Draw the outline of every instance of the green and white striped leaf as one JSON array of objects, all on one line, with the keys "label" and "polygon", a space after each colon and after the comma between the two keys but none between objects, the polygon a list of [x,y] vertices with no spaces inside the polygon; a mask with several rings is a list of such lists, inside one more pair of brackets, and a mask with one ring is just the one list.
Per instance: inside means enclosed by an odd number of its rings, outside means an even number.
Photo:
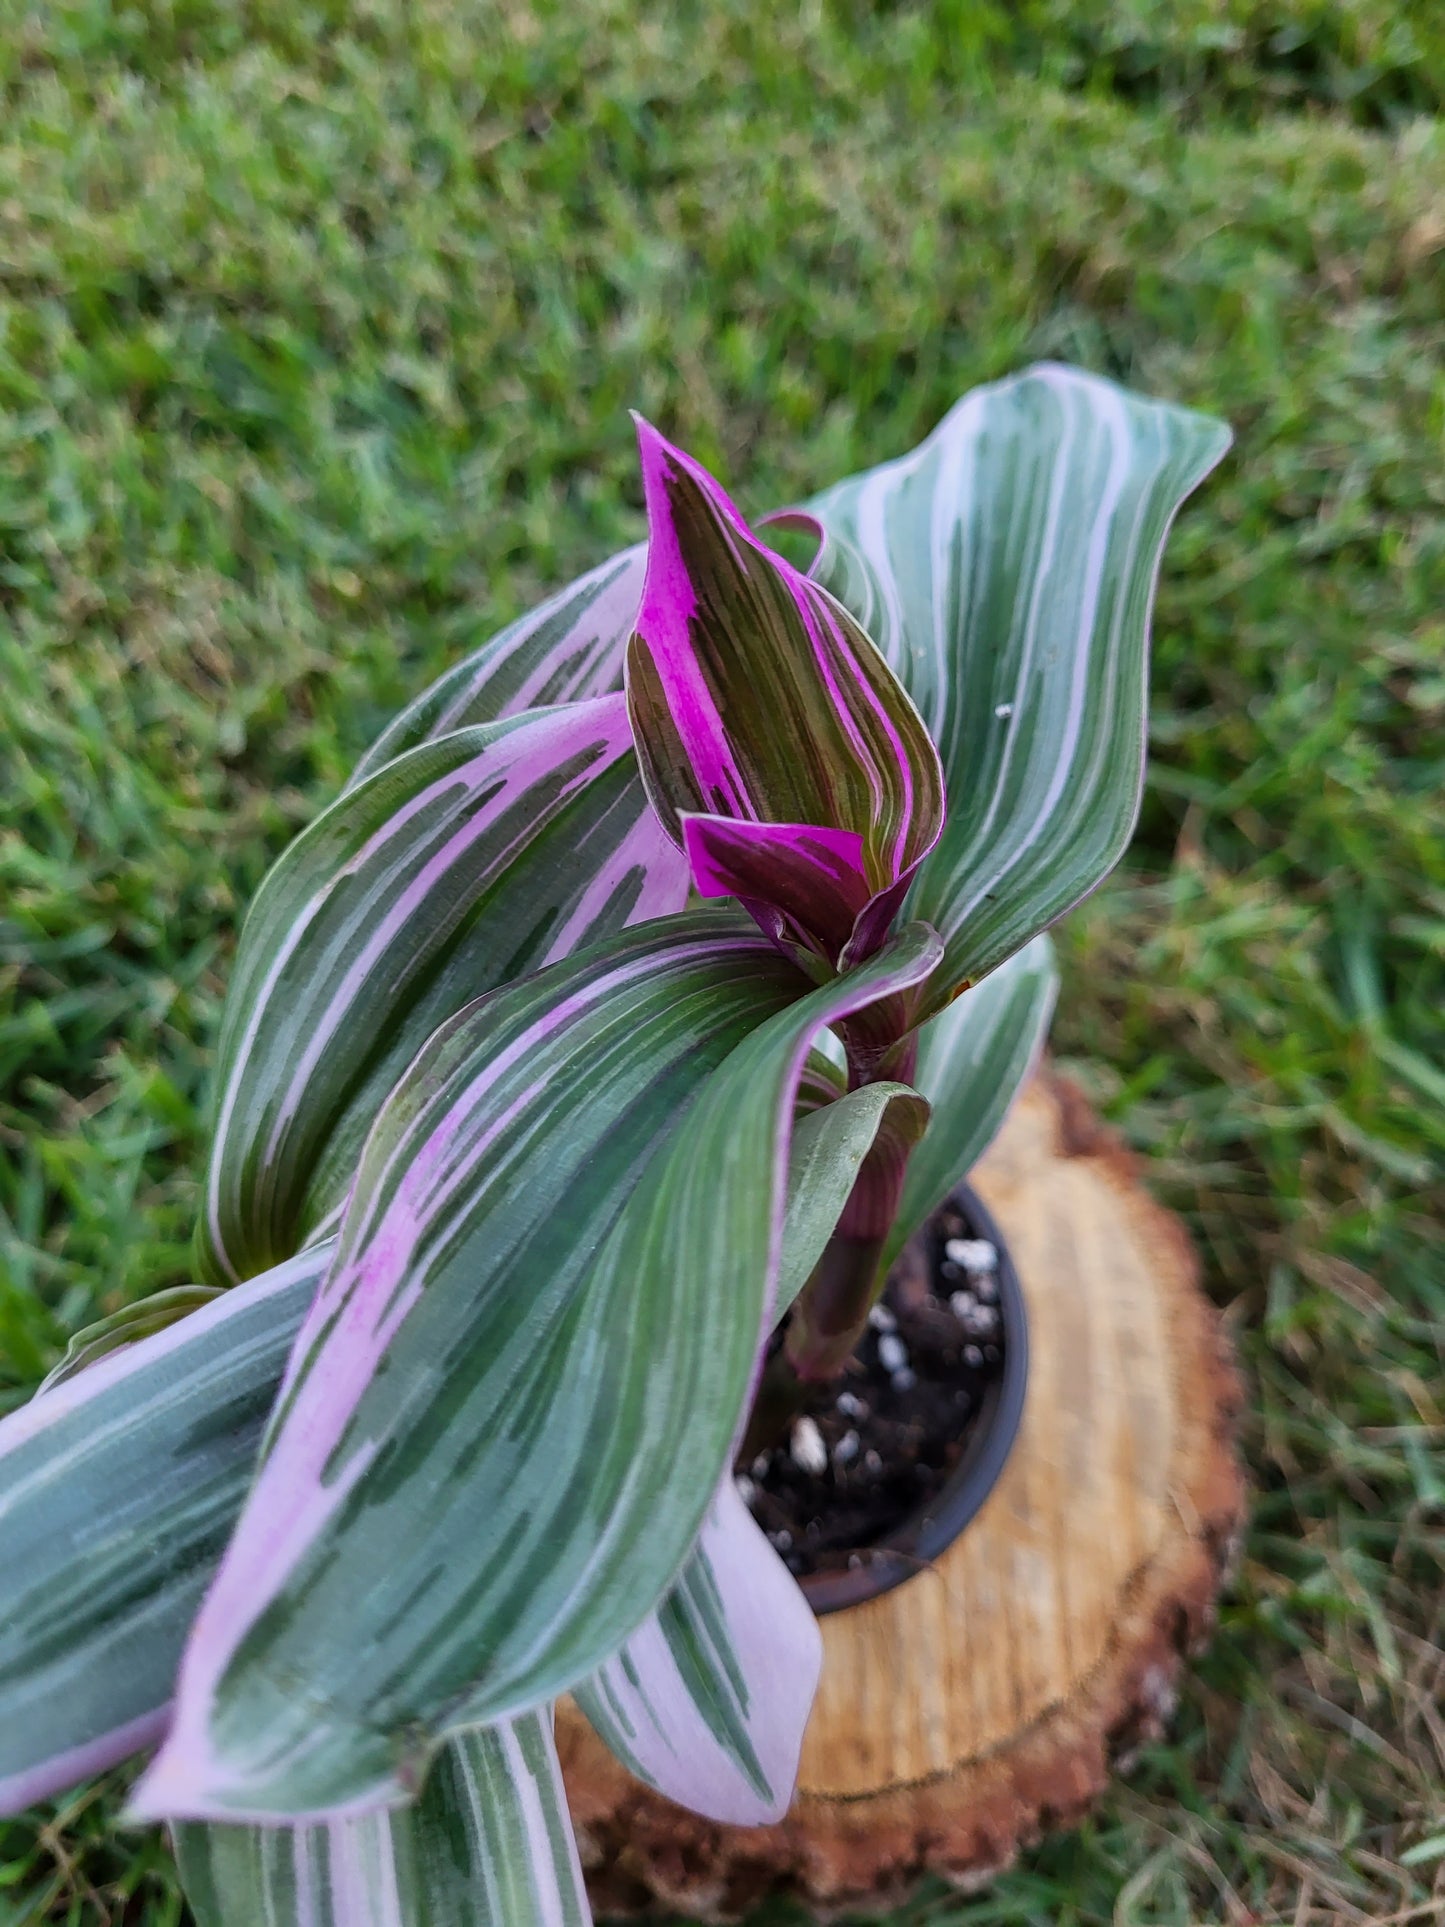
[{"label": "green and white striped leaf", "polygon": [[909,1159],[899,1209],[885,1249],[885,1264],[891,1264],[907,1241],[974,1166],[996,1134],[1009,1107],[1043,1047],[1058,992],[1058,977],[1051,940],[1042,934],[920,1029],[915,1081],[933,1108],[928,1128]]},{"label": "green and white striped leaf", "polygon": [[431,1032],[471,999],[631,923],[681,908],[686,899],[686,867],[656,824],[637,776],[623,700],[618,696],[466,729],[405,753],[335,803],[295,841],[268,875],[246,920],[221,1035],[217,1121],[206,1187],[203,1260],[213,1280],[229,1281],[260,1272],[331,1227],[348,1192],[362,1144],[384,1097]]},{"label": "green and white striped leaf", "polygon": [[332,1251],[322,1245],[145,1339],[100,1359],[0,1421],[0,1812],[16,1812],[122,1760],[160,1738],[186,1633],[240,1508],[288,1352]]},{"label": "green and white striped leaf", "polygon": [[[147,1333],[139,1329],[148,1300],[131,1308],[130,1351],[57,1401],[48,1394],[0,1424],[0,1812],[49,1797],[159,1737],[193,1609],[230,1533],[253,1472],[262,1430],[302,1317],[329,1258],[329,1246],[225,1294],[207,1315]],[[843,1207],[865,1148],[856,1134],[860,1092],[829,1123],[845,1142],[808,1132],[795,1137],[779,1274],[779,1307],[796,1292]],[[121,1669],[101,1664],[97,1655],[115,1653],[126,1661]],[[179,1291],[155,1296],[176,1302],[189,1294]]]},{"label": "green and white striped leaf", "polygon": [[915,452],[828,489],[807,506],[825,536],[813,573],[850,609],[906,684],[941,753],[947,790],[947,824],[909,892],[907,913],[933,923],[947,939],[946,963],[931,993],[936,1006],[960,985],[978,980],[1093,889],[1124,853],[1136,818],[1144,768],[1149,619],[1161,551],[1175,510],[1226,451],[1229,431],[1213,419],[1138,396],[1082,371],[1046,364],[966,395]]},{"label": "green and white striped leaf", "polygon": [[815,1617],[800,1589],[747,1510],[728,1476],[720,1488],[697,1549],[655,1614],[574,1696],[593,1727],[634,1775],[682,1805],[722,1823],[756,1825],[780,1819],[791,1801],[801,1744],[821,1668],[822,1643]]},{"label": "green and white striped leaf", "polygon": [[796,973],[728,913],[696,912],[638,930],[496,994],[437,1033],[396,1090],[369,1141],[333,1267],[299,1339],[267,1455],[182,1663],[176,1717],[166,1746],[135,1798],[146,1817],[296,1817],[395,1801],[418,1783],[427,1757],[447,1731],[537,1705],[595,1670],[642,1622],[680,1572],[731,1452],[771,1309],[782,1243],[793,1100],[817,1029],[926,976],[941,946],[920,926],[848,977],[798,1000]]},{"label": "green and white striped leaf", "polygon": [[398,1809],[303,1827],[181,1824],[172,1835],[182,1881],[199,1927],[588,1927],[591,1919],[554,1748],[550,1712],[536,1712],[497,1726],[459,1734],[436,1755],[418,1801]]},{"label": "green and white striped leaf", "polygon": [[154,1293],[82,1329],[71,1338],[64,1355],[40,1386],[38,1394],[54,1389],[104,1357],[168,1328],[222,1294],[219,1286],[181,1286]]},{"label": "green and white striped leaf", "polygon": [[353,786],[402,753],[448,733],[548,705],[572,703],[622,689],[624,648],[636,622],[645,568],[646,545],[641,543],[612,557],[500,631],[431,685],[398,715],[361,760],[352,779]]}]

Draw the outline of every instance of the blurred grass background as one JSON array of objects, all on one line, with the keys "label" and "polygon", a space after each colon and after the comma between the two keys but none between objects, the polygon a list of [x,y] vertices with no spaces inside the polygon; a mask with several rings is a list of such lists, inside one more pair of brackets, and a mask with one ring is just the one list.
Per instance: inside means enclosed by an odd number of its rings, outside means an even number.
[{"label": "blurred grass background", "polygon": [[[1445,1920],[1445,1415],[1442,1260],[1445,678],[1445,15],[1432,0],[941,0],[941,4],[462,0],[0,0],[0,1409],[20,1401],[82,1323],[187,1275],[208,1061],[239,918],[265,868],[405,696],[519,608],[640,530],[629,405],[699,452],[757,510],[908,447],[964,389],[1042,355],[1069,359],[1228,417],[1238,445],[1172,540],[1157,615],[1152,777],[1130,862],[1063,930],[1067,983],[1054,1041],[1190,1223],[1249,1370],[1253,1526],[1213,1651],[1191,1683],[1177,1725],[1082,1832],[1047,1843],[983,1896],[927,1892],[894,1923],[1401,1923]],[[114,1830],[114,1789],[96,1788],[29,1822],[0,1823],[0,1921],[171,1927],[185,1918],[158,1841]]]}]

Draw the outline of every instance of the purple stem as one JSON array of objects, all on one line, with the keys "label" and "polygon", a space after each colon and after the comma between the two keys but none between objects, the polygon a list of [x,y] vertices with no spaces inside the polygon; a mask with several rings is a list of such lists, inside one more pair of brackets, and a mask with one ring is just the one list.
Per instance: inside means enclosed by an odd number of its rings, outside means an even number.
[{"label": "purple stem", "polygon": [[[881,1138],[865,1158],[837,1228],[793,1308],[784,1338],[765,1365],[738,1460],[741,1465],[777,1442],[808,1403],[812,1388],[839,1378],[861,1339],[886,1278],[880,1261],[902,1194],[908,1150]],[[911,1032],[883,1053],[849,1051],[849,1090],[889,1078],[911,1083],[916,1070],[917,1036]]]}]

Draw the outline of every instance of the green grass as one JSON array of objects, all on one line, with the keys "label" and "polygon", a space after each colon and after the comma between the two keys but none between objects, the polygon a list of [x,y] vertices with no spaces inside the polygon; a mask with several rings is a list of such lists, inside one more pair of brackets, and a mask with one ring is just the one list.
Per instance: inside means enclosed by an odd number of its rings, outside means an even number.
[{"label": "green grass", "polygon": [[[924,1895],[896,1926],[1445,1921],[1445,1391],[1442,1387],[1445,585],[1445,14],[1385,0],[1032,0],[916,5],[457,4],[457,0],[2,1],[0,56],[0,1407],[20,1401],[80,1324],[187,1274],[209,1055],[240,914],[266,867],[404,695],[542,590],[639,530],[627,406],[640,406],[762,507],[911,445],[963,388],[1048,354],[1227,415],[1238,446],[1172,542],[1157,619],[1152,778],[1130,863],[1064,930],[1067,981],[1055,1043],[1190,1223],[1249,1370],[1253,1522],[1240,1572],[1175,1728],[1081,1832],[1048,1842],[985,1896]],[[114,1789],[96,1789],[41,1822],[0,1823],[0,1922],[172,1924],[184,1918],[158,1844],[114,1830]]]}]

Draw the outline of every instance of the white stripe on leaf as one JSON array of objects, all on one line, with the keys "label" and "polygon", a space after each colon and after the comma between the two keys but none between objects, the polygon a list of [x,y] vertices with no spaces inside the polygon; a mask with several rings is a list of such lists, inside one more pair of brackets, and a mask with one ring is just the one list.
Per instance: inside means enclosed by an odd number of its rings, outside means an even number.
[{"label": "white stripe on leaf", "polygon": [[220,1047],[218,1117],[207,1178],[207,1257],[214,1275],[234,1279],[261,1268],[327,1223],[348,1191],[367,1131],[387,1094],[430,1034],[473,998],[625,926],[683,907],[686,868],[655,822],[636,774],[622,697],[618,696],[473,727],[411,750],[344,795],[299,837],[268,875],[247,918],[227,1002]]},{"label": "white stripe on leaf", "polygon": [[590,1722],[628,1769],[676,1802],[719,1822],[754,1826],[781,1818],[791,1800],[801,1744],[821,1667],[822,1644],[816,1620],[797,1584],[750,1515],[728,1475],[720,1489],[693,1558],[663,1605],[611,1660],[573,1693]]},{"label": "white stripe on leaf", "polygon": [[344,1819],[299,1826],[186,1823],[172,1829],[181,1880],[199,1927],[455,1927],[590,1927],[591,1917],[556,1756],[549,1708],[491,1728],[460,1733],[437,1754],[416,1802]]},{"label": "white stripe on leaf", "polygon": [[[134,1799],[152,1817],[306,1814],[383,1800],[444,1733],[549,1697],[593,1672],[645,1618],[682,1570],[741,1426],[755,1355],[772,1315],[786,1214],[788,1155],[797,1083],[817,1029],[920,982],[938,961],[938,938],[916,926],[866,966],[806,997],[770,946],[736,935],[736,917],[697,912],[628,935],[488,999],[474,1030],[451,1026],[417,1064],[373,1140],[353,1210],[365,1236],[345,1226],[336,1266],[357,1275],[358,1330],[339,1320],[299,1374],[238,1528],[191,1638],[170,1739]],[[410,1294],[419,1275],[425,1285],[362,1388],[350,1362],[397,1289]],[[346,1503],[307,1545],[278,1522],[319,1509],[359,1465]],[[415,1243],[416,1210],[467,1166],[466,1194]],[[531,1092],[484,1170],[470,1170],[471,1146]],[[436,1164],[427,1148],[461,1106],[472,1120]],[[624,997],[593,1003],[591,992],[619,967],[630,973]],[[526,1037],[534,1042],[500,1086],[489,1069]],[[406,1144],[421,1162],[415,1194],[394,1161]],[[395,1245],[385,1225],[388,1195],[404,1206]],[[665,967],[669,943],[690,957],[679,973]],[[646,954],[657,966],[637,983],[630,966]]]},{"label": "white stripe on leaf", "polygon": [[949,817],[908,898],[907,913],[935,924],[949,945],[932,1004],[938,1010],[960,984],[976,982],[1095,887],[1125,850],[1137,811],[1143,771],[1149,613],[1163,543],[1177,507],[1225,452],[1229,433],[1209,418],[1143,398],[1076,370],[1044,365],[965,396],[918,450],[823,492],[808,508],[825,535],[813,572],[858,614],[911,693],[941,749]]},{"label": "white stripe on leaf", "polygon": [[113,1765],[161,1737],[182,1645],[207,1579],[241,1505],[289,1347],[332,1251],[328,1246],[309,1251],[158,1332],[102,1357],[0,1421],[0,1812],[18,1810]]}]

